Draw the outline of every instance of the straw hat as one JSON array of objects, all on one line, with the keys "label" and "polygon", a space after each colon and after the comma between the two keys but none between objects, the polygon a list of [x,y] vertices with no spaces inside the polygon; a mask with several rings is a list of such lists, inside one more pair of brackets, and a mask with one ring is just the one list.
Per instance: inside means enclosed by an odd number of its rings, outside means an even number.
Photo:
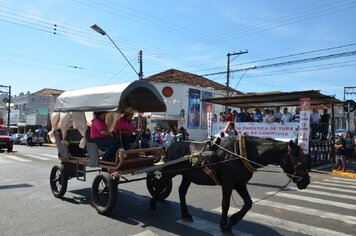
[{"label": "straw hat", "polygon": [[126,107],[122,113],[125,115],[132,114],[136,113],[135,112],[134,108],[129,106],[130,107]]}]

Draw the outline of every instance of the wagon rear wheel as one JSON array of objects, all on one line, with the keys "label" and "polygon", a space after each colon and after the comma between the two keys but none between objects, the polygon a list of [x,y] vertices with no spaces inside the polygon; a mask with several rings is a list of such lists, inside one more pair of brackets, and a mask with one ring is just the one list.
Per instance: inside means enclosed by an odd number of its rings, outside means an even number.
[{"label": "wagon rear wheel", "polygon": [[50,185],[53,195],[58,198],[62,198],[64,195],[67,189],[68,179],[65,170],[64,166],[62,164],[58,164],[54,166],[53,165],[50,176]]},{"label": "wagon rear wheel", "polygon": [[147,174],[146,183],[147,188],[152,197],[156,197],[158,201],[159,200],[165,200],[170,194],[172,190],[172,179],[163,178],[159,179],[154,176],[156,175],[149,173],[151,174]]},{"label": "wagon rear wheel", "polygon": [[93,182],[92,187],[91,193],[92,197],[92,204],[99,214],[106,215],[110,214],[113,209],[114,208],[116,203],[117,189],[117,183],[110,174],[106,173],[107,172],[102,172],[96,176]]}]

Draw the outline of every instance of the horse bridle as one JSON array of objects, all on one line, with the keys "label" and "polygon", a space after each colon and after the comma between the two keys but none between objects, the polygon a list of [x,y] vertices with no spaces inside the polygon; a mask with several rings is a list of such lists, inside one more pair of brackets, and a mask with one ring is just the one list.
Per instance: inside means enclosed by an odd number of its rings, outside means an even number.
[{"label": "horse bridle", "polygon": [[[294,155],[293,157],[292,149],[288,143],[288,155],[292,164],[292,165],[294,169],[294,173],[292,175],[288,174],[289,177],[294,180],[295,177],[298,180],[295,182],[298,182],[304,178],[302,177],[305,173],[298,173],[299,166],[301,166],[301,164],[296,161]],[[299,176],[298,174],[299,174],[301,175]]]}]

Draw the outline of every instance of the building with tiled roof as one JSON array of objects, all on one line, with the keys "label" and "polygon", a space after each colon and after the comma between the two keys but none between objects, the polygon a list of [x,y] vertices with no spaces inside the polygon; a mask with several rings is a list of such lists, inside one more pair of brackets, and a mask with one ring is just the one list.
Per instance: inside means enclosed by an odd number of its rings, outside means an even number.
[{"label": "building with tiled roof", "polygon": [[34,93],[32,93],[32,95],[37,96],[58,96],[64,92],[64,90],[52,89],[48,88],[44,88],[44,89],[38,91]]},{"label": "building with tiled roof", "polygon": [[[155,83],[163,83],[161,82],[167,83],[184,84],[201,87],[210,88],[214,89],[215,90],[226,91],[226,86],[219,83],[213,81],[202,76],[174,69],[170,69],[146,78],[144,79],[148,81]],[[229,94],[233,93],[235,95],[242,95],[243,93],[239,91],[229,88]]]},{"label": "building with tiled roof", "polygon": [[[169,128],[177,128],[182,127],[186,128],[192,139],[199,140],[206,139],[208,135],[209,118],[213,113],[218,114],[226,109],[220,105],[208,104],[202,100],[208,98],[222,97],[226,96],[226,86],[208,79],[202,76],[173,69],[169,69],[160,73],[152,75],[144,79],[153,84],[161,94],[167,106],[167,112],[159,114],[152,114],[147,122],[149,128],[160,127],[164,129]],[[231,96],[244,94],[240,92],[230,88],[228,93]]]}]

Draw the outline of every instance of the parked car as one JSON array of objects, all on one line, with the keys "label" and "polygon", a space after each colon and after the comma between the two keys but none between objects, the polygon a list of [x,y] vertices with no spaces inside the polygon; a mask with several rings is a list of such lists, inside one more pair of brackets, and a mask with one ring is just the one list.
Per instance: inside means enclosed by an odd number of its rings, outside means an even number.
[{"label": "parked car", "polygon": [[2,148],[6,148],[8,152],[12,152],[13,148],[13,142],[14,144],[13,140],[9,134],[6,129],[0,129],[0,151]]},{"label": "parked car", "polygon": [[[37,145],[42,146],[44,142],[44,137],[40,136],[37,136],[35,133],[32,138],[32,141],[33,145]],[[27,145],[27,141],[28,137],[26,133],[20,140],[20,145]]]},{"label": "parked car", "polygon": [[337,139],[338,134],[342,134],[345,139],[347,131],[346,129],[337,129],[335,132],[335,136]]},{"label": "parked car", "polygon": [[14,144],[20,144],[20,139],[26,134],[15,133],[17,134],[14,134],[11,136],[14,141]]}]

